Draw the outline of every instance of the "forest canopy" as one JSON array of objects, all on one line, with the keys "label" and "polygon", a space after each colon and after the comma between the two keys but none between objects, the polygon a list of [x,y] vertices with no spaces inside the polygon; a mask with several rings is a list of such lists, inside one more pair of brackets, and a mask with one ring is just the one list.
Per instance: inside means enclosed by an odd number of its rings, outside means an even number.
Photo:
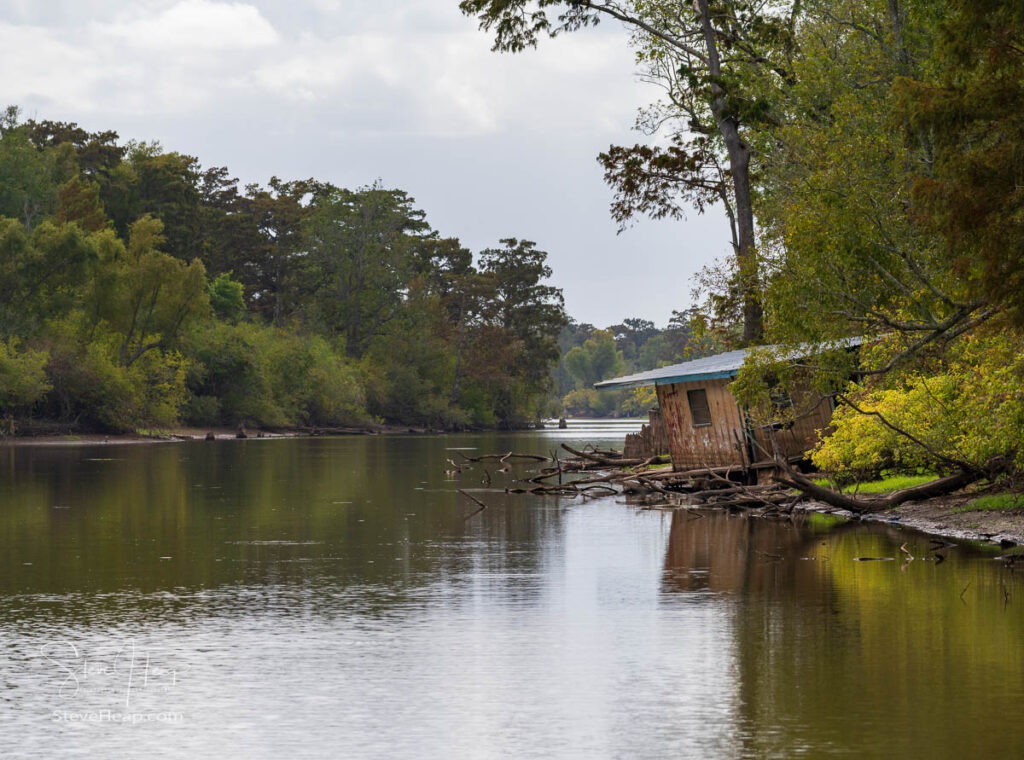
[{"label": "forest canopy", "polygon": [[23,120],[12,106],[0,122],[0,413],[4,432],[166,429],[183,423],[196,426],[329,427],[385,422],[447,428],[523,425],[541,416],[549,402],[560,331],[567,323],[561,291],[551,285],[547,254],[531,241],[508,238],[475,255],[455,238],[441,236],[406,192],[376,184],[350,190],[310,178],[240,186],[226,167],[203,167],[198,159],[143,142],[120,142],[115,131],[90,132],[72,123]]}]

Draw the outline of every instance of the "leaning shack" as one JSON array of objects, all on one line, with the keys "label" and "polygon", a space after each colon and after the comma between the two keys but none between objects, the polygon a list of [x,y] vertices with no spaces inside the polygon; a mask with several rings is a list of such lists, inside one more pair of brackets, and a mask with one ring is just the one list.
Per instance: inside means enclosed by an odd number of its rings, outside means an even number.
[{"label": "leaning shack", "polygon": [[[735,467],[744,472],[771,467],[774,451],[793,461],[801,459],[819,440],[821,431],[830,426],[834,405],[831,397],[808,392],[791,397],[781,394],[774,400],[778,407],[791,407],[794,412],[787,423],[766,426],[755,424],[738,404],[729,387],[746,358],[747,350],[742,349],[605,381],[595,384],[597,389],[626,389],[655,385],[666,431],[673,469],[679,471],[710,467]],[[859,345],[860,339],[852,339],[845,342],[848,348]]]}]

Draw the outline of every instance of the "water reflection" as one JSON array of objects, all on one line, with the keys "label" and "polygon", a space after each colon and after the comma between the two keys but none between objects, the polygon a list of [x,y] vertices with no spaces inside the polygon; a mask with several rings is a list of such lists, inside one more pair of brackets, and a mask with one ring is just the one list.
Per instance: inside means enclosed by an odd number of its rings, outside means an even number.
[{"label": "water reflection", "polygon": [[[1024,746],[1024,725],[1004,719],[1003,707],[1024,697],[1024,586],[1020,573],[995,558],[997,551],[963,545],[934,551],[936,544],[924,536],[877,524],[861,525],[815,515],[796,518],[795,524],[720,513],[693,514],[674,513],[662,587],[667,596],[711,592],[731,599],[734,628],[730,645],[735,658],[742,756],[787,758],[797,755],[865,757],[967,757],[1016,756]],[[857,561],[865,558],[885,558],[892,561]]]},{"label": "water reflection", "polygon": [[[1022,590],[1019,576],[978,548],[954,548],[937,564],[924,537],[912,537],[901,552],[908,535],[882,526],[841,525],[818,516],[787,523],[724,515],[639,511],[609,499],[587,503],[505,494],[502,489],[537,465],[519,463],[512,472],[480,466],[452,475],[444,463],[455,448],[546,453],[564,439],[535,434],[220,442],[160,446],[0,449],[0,649],[0,756],[157,756],[171,745],[180,756],[313,757],[664,757],[921,756],[1019,754],[1024,734],[1001,713],[1022,698]],[[181,715],[181,721],[153,720],[129,726],[65,716],[118,710],[146,715]],[[475,516],[455,488],[469,488],[489,506]],[[889,562],[855,562],[866,555],[894,557]]]}]

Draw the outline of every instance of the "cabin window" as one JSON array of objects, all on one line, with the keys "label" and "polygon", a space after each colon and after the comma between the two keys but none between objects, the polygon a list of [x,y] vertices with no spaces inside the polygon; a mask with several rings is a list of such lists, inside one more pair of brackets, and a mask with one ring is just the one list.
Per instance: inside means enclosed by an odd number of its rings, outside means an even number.
[{"label": "cabin window", "polygon": [[693,426],[697,427],[710,426],[712,422],[710,410],[705,389],[687,390],[687,397]]}]

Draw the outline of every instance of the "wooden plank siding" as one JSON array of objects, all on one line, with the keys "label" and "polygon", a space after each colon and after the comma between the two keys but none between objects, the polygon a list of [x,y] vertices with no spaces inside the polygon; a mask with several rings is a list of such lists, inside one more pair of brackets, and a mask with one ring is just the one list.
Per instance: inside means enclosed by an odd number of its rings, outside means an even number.
[{"label": "wooden plank siding", "polygon": [[[711,466],[745,465],[743,422],[738,404],[728,388],[729,379],[677,383],[655,386],[664,419],[674,471]],[[687,390],[705,390],[711,415],[711,425],[694,427],[687,397]]]},{"label": "wooden plank siding", "polygon": [[[796,419],[790,427],[775,427],[774,432],[775,442],[785,457],[799,457],[814,447],[820,438],[819,432],[828,429],[831,424],[833,408],[830,398],[806,391],[793,393],[793,397]],[[759,459],[771,459],[773,450],[772,433],[767,426],[757,426],[753,428],[756,445],[755,456]]]},{"label": "wooden plank siding", "polygon": [[[664,420],[673,467],[675,471],[715,466],[730,466],[747,467],[753,464],[748,453],[744,416],[728,387],[732,379],[720,379],[659,385],[656,389]],[[820,437],[819,432],[830,427],[833,409],[830,399],[810,392],[794,393],[793,401],[797,417],[789,427],[776,426],[773,431],[765,426],[751,426],[756,445],[753,452],[754,462],[764,462],[773,460],[772,434],[782,454],[788,458],[800,457],[815,446]],[[686,391],[705,390],[711,414],[711,425],[694,426]]]}]

